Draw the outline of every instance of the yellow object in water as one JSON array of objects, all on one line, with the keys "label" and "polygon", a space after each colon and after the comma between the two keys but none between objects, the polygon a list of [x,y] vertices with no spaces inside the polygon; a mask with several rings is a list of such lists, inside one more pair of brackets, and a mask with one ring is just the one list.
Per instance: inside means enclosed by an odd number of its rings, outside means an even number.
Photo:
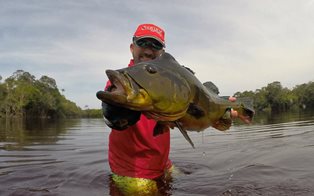
[{"label": "yellow object in water", "polygon": [[157,181],[151,179],[137,178],[129,177],[125,176],[121,176],[113,174],[112,176],[112,180],[113,180],[115,185],[123,194],[128,195],[153,195],[158,193]]},{"label": "yellow object in water", "polygon": [[[158,195],[158,189],[157,180],[141,178],[137,178],[125,176],[121,176],[114,174],[112,174],[112,180],[114,184],[113,186],[117,187],[119,191],[125,195],[131,196],[146,195]],[[165,174],[161,177],[163,181],[170,181],[171,177],[171,174],[176,173],[178,173],[177,169],[173,166],[171,166],[171,168],[165,172]]]}]

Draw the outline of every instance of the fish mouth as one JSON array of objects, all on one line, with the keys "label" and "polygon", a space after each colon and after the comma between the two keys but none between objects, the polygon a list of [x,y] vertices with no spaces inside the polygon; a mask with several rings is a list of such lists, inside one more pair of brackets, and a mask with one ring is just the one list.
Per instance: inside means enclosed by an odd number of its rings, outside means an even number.
[{"label": "fish mouth", "polygon": [[97,98],[107,103],[119,106],[126,107],[130,109],[137,110],[142,110],[146,108],[148,109],[150,105],[151,101],[149,96],[147,92],[142,88],[126,73],[113,70],[106,70],[106,74],[111,84],[106,91],[101,91],[97,92]]},{"label": "fish mouth", "polygon": [[131,88],[134,86],[130,83],[132,82],[124,75],[117,71],[111,70],[106,70],[106,73],[111,83],[107,90],[114,96],[122,96],[126,98],[126,100],[128,96],[131,96],[135,94],[137,90],[137,88]]}]

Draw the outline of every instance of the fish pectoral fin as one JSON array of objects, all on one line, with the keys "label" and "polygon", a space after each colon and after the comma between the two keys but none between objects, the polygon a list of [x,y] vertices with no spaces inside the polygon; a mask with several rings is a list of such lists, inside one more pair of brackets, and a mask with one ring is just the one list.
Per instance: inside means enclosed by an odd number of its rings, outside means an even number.
[{"label": "fish pectoral fin", "polygon": [[179,124],[176,120],[175,123],[178,128],[186,140],[190,143],[193,148],[195,148],[194,144],[187,133],[188,132],[184,129],[183,128],[180,124],[180,122]]}]

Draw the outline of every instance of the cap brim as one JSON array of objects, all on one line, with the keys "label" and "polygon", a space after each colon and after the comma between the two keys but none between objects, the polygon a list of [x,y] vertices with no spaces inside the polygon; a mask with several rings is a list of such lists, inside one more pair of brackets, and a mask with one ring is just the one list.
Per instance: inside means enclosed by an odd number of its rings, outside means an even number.
[{"label": "cap brim", "polygon": [[135,37],[137,40],[145,38],[151,38],[156,40],[163,45],[164,49],[166,47],[164,42],[162,42],[159,38],[152,36],[135,36]]}]

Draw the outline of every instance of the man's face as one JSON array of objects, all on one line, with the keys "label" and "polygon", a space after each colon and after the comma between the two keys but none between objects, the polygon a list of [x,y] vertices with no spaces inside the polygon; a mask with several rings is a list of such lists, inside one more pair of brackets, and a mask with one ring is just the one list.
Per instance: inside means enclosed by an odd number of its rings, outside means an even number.
[{"label": "man's face", "polygon": [[137,41],[138,42],[134,42],[130,45],[130,49],[133,56],[134,62],[135,64],[141,62],[152,60],[161,55],[161,52],[162,54],[164,50],[162,46],[157,40],[150,38],[144,38]]}]

